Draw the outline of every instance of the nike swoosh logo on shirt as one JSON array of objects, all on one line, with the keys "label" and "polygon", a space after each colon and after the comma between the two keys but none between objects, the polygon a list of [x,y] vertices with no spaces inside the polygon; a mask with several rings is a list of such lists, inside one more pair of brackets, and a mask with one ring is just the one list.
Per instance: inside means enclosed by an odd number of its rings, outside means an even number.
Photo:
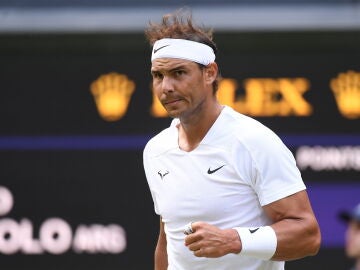
[{"label": "nike swoosh logo on shirt", "polygon": [[208,174],[212,174],[219,170],[223,167],[225,166],[225,164],[221,166],[213,170],[212,171],[210,167],[207,172]]}]

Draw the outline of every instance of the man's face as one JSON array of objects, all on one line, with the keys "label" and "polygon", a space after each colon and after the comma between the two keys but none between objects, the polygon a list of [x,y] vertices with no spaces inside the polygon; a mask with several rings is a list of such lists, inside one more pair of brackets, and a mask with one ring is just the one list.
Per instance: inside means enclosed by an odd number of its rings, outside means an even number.
[{"label": "man's face", "polygon": [[153,90],[168,113],[172,117],[187,117],[200,109],[208,97],[212,95],[211,83],[210,86],[204,75],[206,68],[202,69],[194,62],[180,59],[164,58],[160,58],[153,61],[151,71],[153,79]]},{"label": "man's face", "polygon": [[346,232],[346,255],[352,258],[360,258],[360,222],[354,221],[350,221],[348,225],[348,228]]}]

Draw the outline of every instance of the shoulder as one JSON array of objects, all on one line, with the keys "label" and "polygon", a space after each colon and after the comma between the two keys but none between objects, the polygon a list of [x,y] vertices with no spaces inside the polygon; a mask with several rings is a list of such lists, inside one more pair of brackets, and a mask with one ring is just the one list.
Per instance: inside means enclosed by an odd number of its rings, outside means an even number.
[{"label": "shoulder", "polygon": [[248,116],[239,113],[228,107],[227,106],[225,113],[225,119],[224,123],[228,128],[229,133],[232,134],[236,141],[241,144],[245,147],[250,149],[257,148],[267,148],[276,145],[283,144],[281,140],[277,134],[269,128],[257,120]]},{"label": "shoulder", "polygon": [[176,127],[176,123],[177,119],[174,119],[169,127],[163,130],[148,141],[144,149],[144,156],[150,157],[154,157],[160,155],[165,152],[173,148],[174,146],[174,141],[176,141],[176,136],[177,132]]}]

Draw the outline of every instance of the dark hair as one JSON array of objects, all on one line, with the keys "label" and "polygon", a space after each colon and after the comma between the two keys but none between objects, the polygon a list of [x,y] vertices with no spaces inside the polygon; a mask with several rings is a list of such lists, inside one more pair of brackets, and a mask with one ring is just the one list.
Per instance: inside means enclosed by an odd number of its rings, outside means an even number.
[{"label": "dark hair", "polygon": [[[218,50],[216,45],[213,39],[213,33],[212,29],[208,29],[204,27],[201,27],[194,25],[191,12],[186,9],[179,9],[173,13],[167,14],[163,16],[161,23],[157,23],[149,22],[149,26],[145,31],[145,35],[151,46],[153,46],[156,41],[165,38],[169,38],[184,39],[194,41],[205,44],[211,47],[216,55]],[[218,82],[220,78],[220,73],[217,78],[213,84],[214,94],[218,87]],[[203,65],[199,64],[200,69],[206,67]]]}]

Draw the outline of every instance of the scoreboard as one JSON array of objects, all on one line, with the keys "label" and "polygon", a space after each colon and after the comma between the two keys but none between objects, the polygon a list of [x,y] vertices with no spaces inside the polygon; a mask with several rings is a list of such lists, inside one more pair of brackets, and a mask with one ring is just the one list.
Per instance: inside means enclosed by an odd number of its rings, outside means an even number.
[{"label": "scoreboard", "polygon": [[[154,248],[158,232],[158,218],[155,214],[142,166],[142,150],[149,138],[168,126],[170,121],[152,93],[150,70],[150,48],[141,34],[76,34],[0,35],[0,42],[0,222],[0,260],[6,269],[152,269]],[[316,258],[289,263],[288,269],[300,269],[308,261],[313,263],[312,270],[320,266],[343,266],[346,262],[343,253],[343,237],[345,226],[336,217],[340,210],[351,208],[360,201],[360,32],[309,32],[215,32],[215,41],[220,49],[217,59],[222,77],[217,94],[220,102],[258,120],[276,132],[293,153],[301,172],[322,231],[322,250]]]}]

